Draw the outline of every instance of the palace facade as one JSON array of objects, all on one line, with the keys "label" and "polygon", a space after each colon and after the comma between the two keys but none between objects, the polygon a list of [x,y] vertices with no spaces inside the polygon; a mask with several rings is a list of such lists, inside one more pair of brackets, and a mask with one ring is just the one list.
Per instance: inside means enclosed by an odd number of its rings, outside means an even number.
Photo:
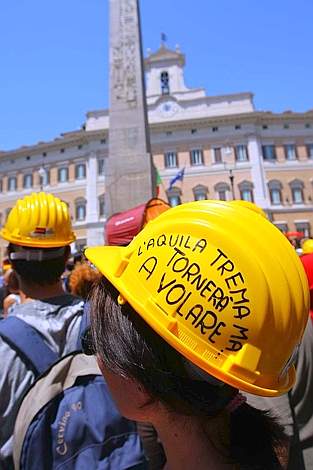
[{"label": "palace facade", "polygon": [[[185,57],[179,49],[171,50],[162,45],[156,53],[149,53],[145,61],[148,114],[153,159],[163,181],[159,195],[174,205],[188,201],[206,198],[228,200],[236,198],[253,201],[264,209],[271,221],[283,231],[302,231],[306,237],[312,235],[313,213],[313,110],[303,113],[296,113],[288,110],[280,114],[255,110],[252,93],[248,92],[219,96],[207,96],[203,88],[187,88],[184,78]],[[86,245],[103,244],[106,215],[104,195],[105,191],[105,160],[108,154],[109,110],[96,110],[87,113],[84,126],[78,131],[68,132],[49,142],[43,142],[0,153],[0,224],[4,223],[8,213],[18,198],[41,189],[55,194],[69,205],[77,238],[74,250],[78,250]],[[179,181],[169,190],[169,182],[181,169],[185,169],[183,181]],[[0,241],[0,257],[4,257],[5,241]],[[130,131],[129,140],[131,146],[132,135]]]}]

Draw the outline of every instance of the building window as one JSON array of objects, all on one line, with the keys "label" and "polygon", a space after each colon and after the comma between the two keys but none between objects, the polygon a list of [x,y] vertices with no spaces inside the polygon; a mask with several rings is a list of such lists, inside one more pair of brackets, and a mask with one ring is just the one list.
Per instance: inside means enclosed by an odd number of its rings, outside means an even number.
[{"label": "building window", "polygon": [[252,183],[249,181],[243,181],[238,185],[240,193],[240,198],[245,201],[254,202],[253,187],[253,183]]},{"label": "building window", "polygon": [[178,195],[169,195],[168,198],[169,204],[170,204],[172,208],[173,207],[177,206],[181,204],[181,197]]},{"label": "building window", "polygon": [[190,152],[190,162],[192,166],[203,165],[203,151],[200,149],[195,149]]},{"label": "building window", "polygon": [[85,179],[86,177],[86,167],[85,163],[80,163],[75,166],[75,178],[78,179]]},{"label": "building window", "polygon": [[164,155],[164,162],[165,168],[174,168],[178,167],[178,161],[176,152],[166,152]]},{"label": "building window", "polygon": [[67,167],[63,167],[58,169],[58,182],[63,183],[68,181],[68,169]]},{"label": "building window", "polygon": [[17,178],[14,176],[12,176],[8,178],[8,191],[16,191],[17,187]]},{"label": "building window", "polygon": [[268,182],[268,186],[270,195],[271,204],[275,205],[279,205],[282,204],[282,184],[280,181],[276,180],[272,180]]},{"label": "building window", "polygon": [[217,126],[213,126],[215,127],[212,127],[212,132],[218,132],[219,128]]},{"label": "building window", "polygon": [[286,161],[287,160],[296,160],[297,158],[297,154],[295,145],[291,144],[289,144],[284,146],[285,154]]},{"label": "building window", "polygon": [[214,190],[217,195],[218,199],[221,200],[226,201],[227,199],[227,193],[228,195],[230,191],[230,187],[227,183],[223,182],[219,182],[214,186]]},{"label": "building window", "polygon": [[304,183],[300,180],[294,179],[290,184],[291,191],[292,195],[292,200],[294,204],[303,204],[304,202],[304,195],[303,191],[304,187]]},{"label": "building window", "polygon": [[274,225],[283,233],[286,233],[288,231],[288,227],[287,223],[275,223],[274,221]]},{"label": "building window", "polygon": [[303,193],[302,189],[298,188],[293,188],[292,191],[292,195],[293,203],[296,204],[302,204],[304,201],[303,197]]},{"label": "building window", "polygon": [[174,207],[181,204],[181,191],[180,189],[176,187],[173,187],[169,190],[167,190],[167,195],[169,204],[173,207]]},{"label": "building window", "polygon": [[271,189],[270,191],[270,195],[271,203],[274,205],[280,205],[282,202],[282,195],[280,190],[278,189]]},{"label": "building window", "polygon": [[23,188],[26,189],[30,189],[33,185],[33,178],[32,174],[27,174],[23,176]]},{"label": "building window", "polygon": [[242,189],[244,190],[240,191],[241,197],[242,200],[247,201],[253,202],[253,194],[252,190],[248,189]]},{"label": "building window", "polygon": [[303,235],[305,238],[309,238],[311,237],[311,233],[310,224],[309,222],[295,222],[296,231],[303,233]]},{"label": "building window", "polygon": [[246,145],[236,145],[235,148],[235,153],[236,161],[241,162],[250,160],[249,159],[248,154],[248,150]]},{"label": "building window", "polygon": [[221,148],[219,147],[215,147],[217,148],[213,148],[213,161],[215,164],[222,163],[222,155]]},{"label": "building window", "polygon": [[105,195],[103,194],[98,198],[99,208],[99,216],[101,217],[105,217]]},{"label": "building window", "polygon": [[197,185],[197,186],[193,188],[194,198],[196,201],[209,199],[208,198],[208,189],[206,186],[202,185]]},{"label": "building window", "polygon": [[274,145],[263,145],[262,148],[263,159],[269,161],[277,160],[276,159],[276,150]]},{"label": "building window", "polygon": [[306,149],[307,147],[307,156],[309,159],[313,159],[313,143],[309,143],[311,144],[307,144]]},{"label": "building window", "polygon": [[79,199],[75,201],[75,217],[77,221],[84,221],[86,217],[86,201],[83,199]]},{"label": "building window", "polygon": [[161,91],[162,95],[167,95],[170,93],[169,82],[169,75],[167,71],[164,71],[162,72],[161,73],[160,79],[161,83]]},{"label": "building window", "polygon": [[104,162],[105,163],[104,159],[99,159],[98,162],[98,175],[103,176],[105,172],[105,166]]}]

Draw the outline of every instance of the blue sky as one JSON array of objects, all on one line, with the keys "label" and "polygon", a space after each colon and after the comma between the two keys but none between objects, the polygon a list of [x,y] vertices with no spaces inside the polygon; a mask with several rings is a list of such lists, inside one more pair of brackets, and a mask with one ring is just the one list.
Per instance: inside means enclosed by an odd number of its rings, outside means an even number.
[{"label": "blue sky", "polygon": [[[167,34],[169,48],[179,44],[187,59],[186,82],[189,87],[204,87],[209,95],[214,95],[245,91],[253,91],[257,109],[279,112],[289,109],[300,112],[313,109],[313,38],[312,34],[313,0],[239,0],[235,1],[227,0],[141,0],[141,8],[144,51],[148,48],[155,50],[159,47],[161,31]],[[108,0],[9,0],[2,2],[0,21],[0,52],[1,62],[0,85],[0,151],[55,138],[62,132],[79,129],[84,121],[86,111],[108,107]]]}]

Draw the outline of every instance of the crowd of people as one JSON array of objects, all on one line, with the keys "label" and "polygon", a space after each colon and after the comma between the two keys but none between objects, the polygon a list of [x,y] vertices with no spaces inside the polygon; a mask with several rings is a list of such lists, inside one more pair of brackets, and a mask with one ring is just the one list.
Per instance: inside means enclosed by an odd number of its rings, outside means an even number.
[{"label": "crowd of people", "polygon": [[[22,410],[30,390],[37,384],[40,394],[46,392],[40,381],[58,367],[57,381],[64,397],[70,387],[76,387],[80,394],[50,427],[52,446],[36,454],[34,469],[87,469],[218,470],[308,470],[313,468],[313,239],[304,240],[300,257],[292,245],[255,204],[238,201],[200,201],[184,204],[168,210],[147,224],[128,246],[88,247],[84,253],[72,255],[70,247],[75,238],[66,204],[51,194],[40,192],[24,197],[12,209],[0,234],[8,243],[1,288],[2,317],[0,329],[0,470],[25,468],[27,442],[18,440],[20,423],[36,436],[37,429]],[[114,407],[114,419],[110,408],[105,415],[99,413],[99,402],[88,397],[88,384],[80,378],[69,385],[70,370],[59,368],[70,354],[74,358],[91,356],[105,386],[111,402],[103,398],[103,407]],[[76,430],[72,415],[86,407],[88,425],[98,418],[105,421],[105,436],[97,437],[96,423],[93,435]],[[47,426],[46,406],[38,407],[43,417],[39,426]],[[18,448],[20,457],[12,459]],[[67,433],[71,426],[71,443]]]}]

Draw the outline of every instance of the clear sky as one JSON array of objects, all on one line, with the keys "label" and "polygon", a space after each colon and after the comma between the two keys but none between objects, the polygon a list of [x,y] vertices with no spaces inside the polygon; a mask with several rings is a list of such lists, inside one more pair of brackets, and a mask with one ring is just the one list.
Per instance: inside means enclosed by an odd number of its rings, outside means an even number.
[{"label": "clear sky", "polygon": [[[204,87],[209,95],[215,95],[246,91],[254,92],[256,109],[279,112],[289,109],[300,113],[313,108],[313,0],[141,0],[141,8],[144,51],[148,48],[155,50],[160,46],[160,35],[162,31],[168,36],[168,46],[174,48],[177,43],[186,55],[186,84],[191,87]],[[5,150],[52,139],[61,133],[78,129],[84,123],[86,111],[108,107],[108,0],[6,0],[1,3],[0,28],[0,55],[1,59],[0,86],[0,149]]]}]

